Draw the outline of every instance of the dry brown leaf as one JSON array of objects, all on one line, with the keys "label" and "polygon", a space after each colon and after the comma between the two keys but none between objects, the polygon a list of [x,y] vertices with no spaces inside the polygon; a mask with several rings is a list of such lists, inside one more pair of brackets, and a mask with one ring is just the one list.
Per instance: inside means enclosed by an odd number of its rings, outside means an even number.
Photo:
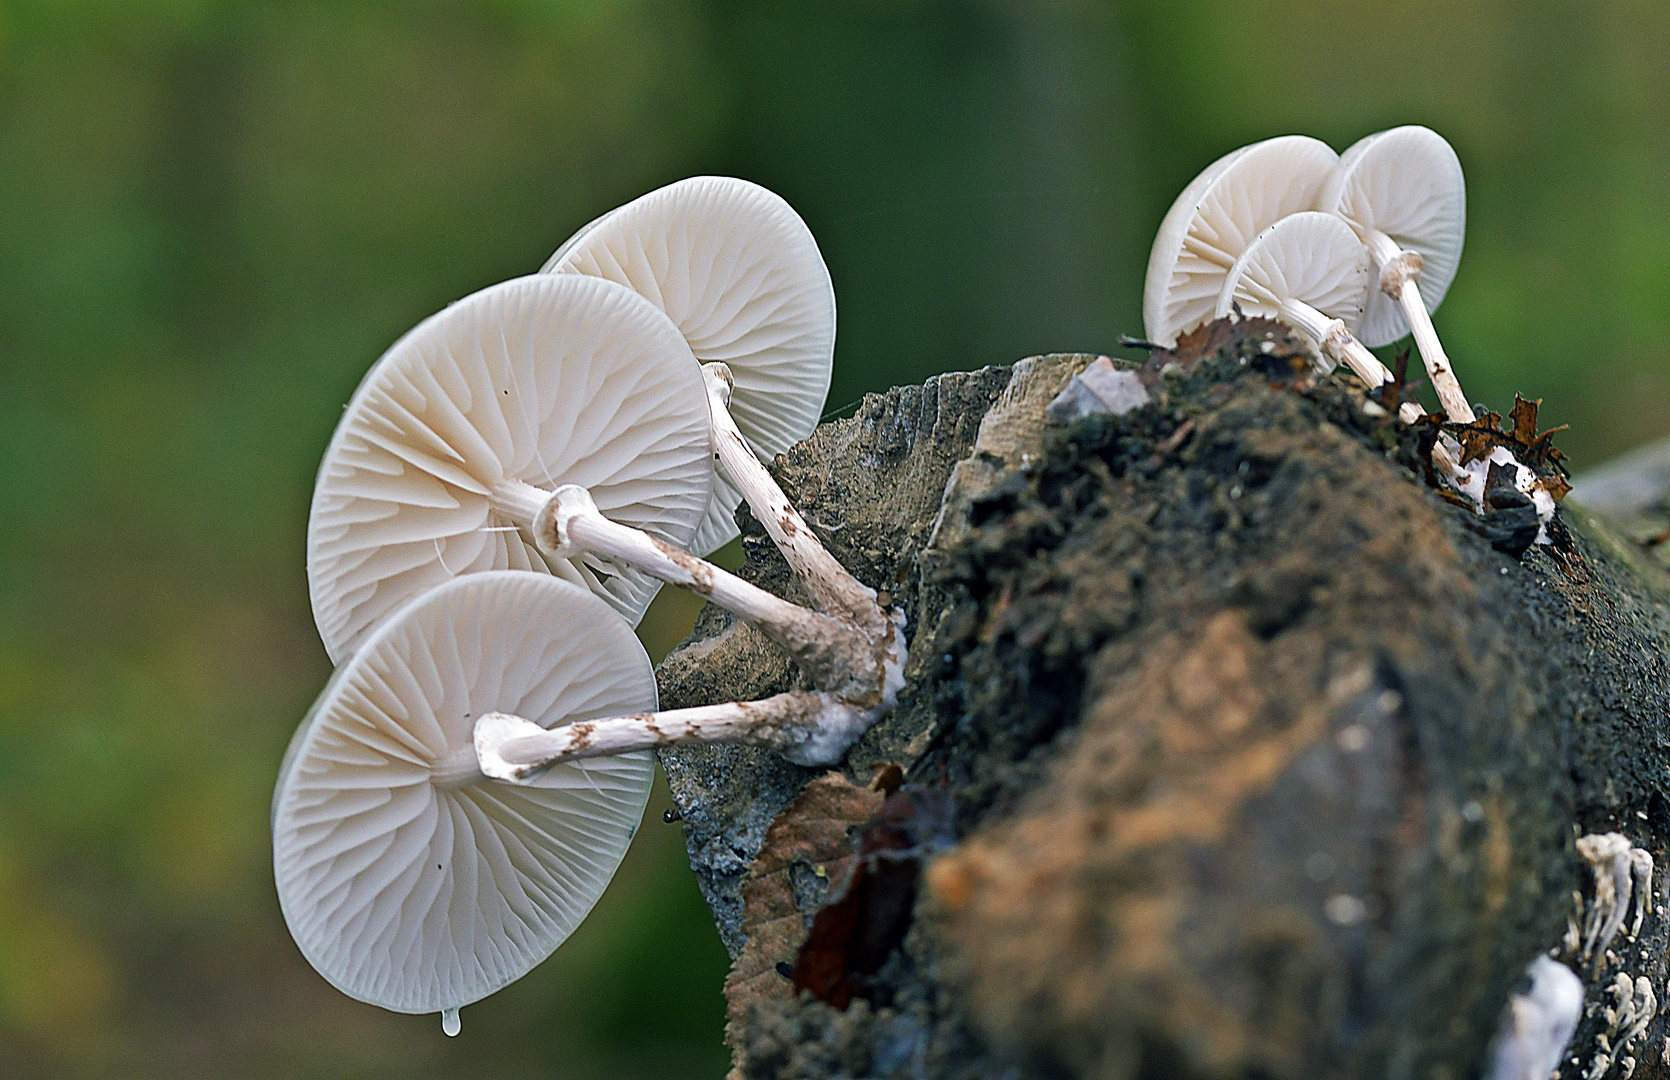
[{"label": "dry brown leaf", "polygon": [[[1557,473],[1562,476],[1566,475],[1565,455],[1553,446],[1551,439],[1554,434],[1568,429],[1570,425],[1561,425],[1538,434],[1536,430],[1538,411],[1542,400],[1527,401],[1516,393],[1516,403],[1510,415],[1514,422],[1513,437],[1524,446],[1523,455],[1527,463],[1539,472]],[[1547,488],[1557,502],[1569,487],[1557,484]]]},{"label": "dry brown leaf", "polygon": [[870,820],[883,802],[882,792],[853,784],[836,771],[811,780],[798,798],[775,818],[741,888],[743,901],[742,928],[748,939],[733,963],[724,990],[727,1001],[727,1043],[736,1055],[735,1034],[750,1005],[757,1002],[794,1000],[792,983],[778,971],[778,964],[793,965],[806,937],[811,911],[802,911],[796,900],[794,874],[796,866],[839,887],[849,875],[854,858],[849,828]]},{"label": "dry brown leaf", "polygon": [[1509,443],[1509,436],[1500,430],[1500,413],[1486,412],[1471,424],[1450,425],[1449,429],[1457,436],[1461,446],[1460,465],[1465,466],[1489,456],[1494,449]]},{"label": "dry brown leaf", "polygon": [[865,995],[863,984],[877,972],[908,930],[923,861],[951,843],[951,822],[954,805],[948,791],[941,789],[896,790],[858,831],[855,864],[840,891],[819,910],[792,969],[793,986],[843,1010],[855,996]]},{"label": "dry brown leaf", "polygon": [[1542,400],[1528,401],[1516,392],[1514,405],[1509,415],[1513,425],[1511,434],[1514,439],[1527,446],[1536,441],[1537,414]]},{"label": "dry brown leaf", "polygon": [[[1537,434],[1536,427],[1541,398],[1531,402],[1516,393],[1514,406],[1510,411],[1511,428],[1502,426],[1500,414],[1487,412],[1472,424],[1449,424],[1444,427],[1459,439],[1462,450],[1460,462],[1464,466],[1487,456],[1498,446],[1507,447],[1517,457],[1541,476],[1551,474],[1566,475],[1565,455],[1552,445],[1552,435],[1569,428],[1565,424]],[[1558,488],[1557,484],[1549,488],[1551,494]]]},{"label": "dry brown leaf", "polygon": [[1557,504],[1572,490],[1572,485],[1558,472],[1539,478],[1536,484],[1548,493]]}]

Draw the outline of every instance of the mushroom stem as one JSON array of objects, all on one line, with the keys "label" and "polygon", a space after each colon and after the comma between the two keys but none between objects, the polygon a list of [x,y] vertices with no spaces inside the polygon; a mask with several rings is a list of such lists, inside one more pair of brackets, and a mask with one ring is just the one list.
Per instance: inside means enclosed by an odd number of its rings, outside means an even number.
[{"label": "mushroom stem", "polygon": [[546,729],[522,717],[501,713],[484,714],[474,728],[475,758],[487,778],[524,784],[561,762],[690,743],[732,743],[768,748],[801,765],[833,765],[875,718],[878,710],[860,708],[826,692],[795,691],[752,702],[736,702],[575,722]]},{"label": "mushroom stem", "polygon": [[[1328,359],[1345,363],[1371,388],[1392,381],[1392,374],[1358,339],[1347,330],[1341,320],[1329,318],[1326,314],[1300,301],[1289,298],[1280,301],[1278,315],[1314,339]],[[1454,486],[1470,495],[1477,504],[1482,501],[1482,480],[1478,484],[1477,494],[1467,489],[1468,480],[1453,453],[1441,442],[1433,447],[1433,463],[1437,471]],[[1407,423],[1415,423],[1425,414],[1420,405],[1405,401],[1398,409],[1399,417]]]},{"label": "mushroom stem", "polygon": [[1315,340],[1325,356],[1336,363],[1345,363],[1365,383],[1372,388],[1392,380],[1392,373],[1352,335],[1341,320],[1332,318],[1308,304],[1292,298],[1282,298],[1278,306],[1278,313],[1281,318],[1295,326]]},{"label": "mushroom stem", "polygon": [[443,790],[451,790],[468,786],[485,778],[474,755],[466,749],[451,753],[436,760],[431,767],[430,778],[432,784]]},{"label": "mushroom stem", "polygon": [[787,651],[817,687],[870,707],[880,703],[885,694],[894,643],[890,636],[883,644],[845,620],[806,609],[767,592],[713,564],[664,543],[642,531],[610,520],[600,513],[587,490],[577,485],[559,486],[534,518],[532,532],[539,548],[556,557],[568,558],[579,552],[590,552],[703,596],[759,629]]},{"label": "mushroom stem", "polygon": [[519,480],[506,478],[494,486],[489,493],[489,505],[504,517],[526,529],[531,529],[534,521],[551,497],[551,492]]},{"label": "mushroom stem", "polygon": [[848,618],[878,640],[890,631],[893,623],[878,607],[875,591],[859,582],[822,544],[750,447],[728,411],[734,381],[729,367],[717,361],[702,365],[712,418],[712,442],[721,473],[736,487],[819,609]]},{"label": "mushroom stem", "polygon": [[1436,393],[1449,419],[1458,423],[1472,423],[1476,417],[1460,386],[1438,337],[1420,293],[1417,280],[1422,267],[1422,257],[1416,252],[1404,249],[1381,230],[1357,225],[1380,275],[1380,289],[1401,305]]}]

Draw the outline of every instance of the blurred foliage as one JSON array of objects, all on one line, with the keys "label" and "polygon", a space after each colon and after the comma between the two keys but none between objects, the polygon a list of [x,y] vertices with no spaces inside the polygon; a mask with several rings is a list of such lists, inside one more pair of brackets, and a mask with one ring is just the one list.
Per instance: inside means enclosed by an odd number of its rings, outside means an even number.
[{"label": "blurred foliage", "polygon": [[[1437,324],[1472,395],[1496,406],[1538,395],[1579,467],[1670,428],[1670,102],[1661,87],[1670,11],[1655,0],[1368,3],[1364,0],[1054,2],[547,0],[262,3],[251,0],[0,0],[0,589],[0,1076],[259,1076],[719,1076],[723,955],[683,861],[678,831],[650,816],[618,882],[576,936],[532,976],[464,1013],[464,1036],[446,1041],[433,1017],[399,1017],[342,998],[309,970],[287,938],[271,888],[266,805],[284,743],[328,672],[308,616],[301,547],[313,470],[342,404],[372,358],[418,319],[484,284],[533,270],[572,229],[658,184],[703,171],[743,175],[778,190],[806,217],[829,259],[842,313],[832,412],[885,385],[1051,350],[1114,350],[1118,333],[1140,333],[1140,289],[1152,230],[1178,190],[1211,159],[1250,140],[1298,130],[1340,146],[1393,123],[1428,123],[1456,145],[1471,184],[1468,249]],[[657,655],[684,633],[694,607],[671,597],[643,630]]]}]

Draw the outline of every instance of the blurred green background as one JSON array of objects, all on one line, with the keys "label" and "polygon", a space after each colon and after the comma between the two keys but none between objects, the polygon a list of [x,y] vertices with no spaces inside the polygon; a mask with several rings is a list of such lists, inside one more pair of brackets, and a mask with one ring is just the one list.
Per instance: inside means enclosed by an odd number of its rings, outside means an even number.
[{"label": "blurred green background", "polygon": [[[1544,422],[1572,424],[1562,443],[1580,467],[1670,429],[1670,9],[1659,0],[1608,3],[1133,0],[1125,4],[731,0],[258,3],[247,0],[0,1],[0,936],[0,1076],[332,1076],[719,1077],[724,956],[658,801],[619,880],[577,935],[531,977],[464,1012],[464,1036],[445,1040],[434,1017],[400,1017],[343,998],[309,970],[287,938],[270,883],[267,800],[283,745],[328,672],[308,612],[301,543],[314,468],[341,407],[367,365],[402,331],[463,293],[534,269],[574,227],[648,189],[697,172],[737,173],[778,190],[807,218],[831,266],[842,312],[831,411],[886,385],[1052,350],[1114,351],[1118,333],[1141,333],[1139,294],[1151,235],[1171,199],[1202,166],[1240,143],[1297,130],[1343,146],[1394,123],[1425,122],[1453,141],[1468,173],[1470,230],[1461,270],[1436,321],[1471,395],[1503,408],[1515,390],[1546,398]],[[642,631],[657,656],[684,634],[693,607],[668,599]]]}]

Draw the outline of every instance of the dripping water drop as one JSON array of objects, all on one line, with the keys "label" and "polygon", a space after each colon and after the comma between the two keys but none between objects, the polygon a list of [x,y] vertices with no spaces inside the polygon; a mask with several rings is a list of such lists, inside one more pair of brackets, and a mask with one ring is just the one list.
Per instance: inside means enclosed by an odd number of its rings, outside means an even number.
[{"label": "dripping water drop", "polygon": [[459,1008],[444,1009],[441,1014],[442,1028],[445,1035],[449,1037],[455,1037],[460,1033],[461,1024]]}]

